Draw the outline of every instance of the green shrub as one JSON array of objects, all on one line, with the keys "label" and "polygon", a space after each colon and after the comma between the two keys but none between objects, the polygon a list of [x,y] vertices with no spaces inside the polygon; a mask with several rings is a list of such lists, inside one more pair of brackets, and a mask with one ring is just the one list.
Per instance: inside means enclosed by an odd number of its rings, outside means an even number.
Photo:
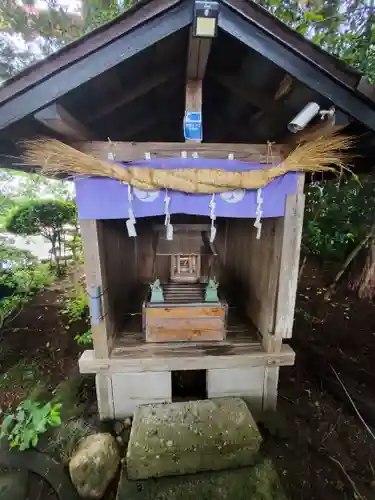
[{"label": "green shrub", "polygon": [[370,177],[364,176],[360,178],[361,184],[352,178],[343,182],[339,185],[337,180],[333,180],[310,183],[307,187],[306,194],[306,205],[304,223],[303,243],[308,252],[317,256],[323,260],[344,260],[347,255],[366,235],[374,221],[375,193],[375,180]]},{"label": "green shrub", "polygon": [[68,317],[69,324],[73,323],[77,321],[84,320],[87,325],[87,330],[80,334],[77,334],[74,338],[79,345],[92,345],[92,332],[90,327],[89,329],[89,314],[88,316],[89,308],[88,297],[82,285],[77,283],[67,294],[65,300],[65,306],[63,311]]},{"label": "green shrub", "polygon": [[49,402],[42,405],[41,403],[27,399],[18,406],[15,412],[7,415],[4,419],[1,428],[0,439],[7,438],[11,448],[17,448],[21,451],[37,446],[39,440],[39,436],[47,431],[48,427],[57,426],[61,424],[60,412],[61,404]]},{"label": "green shrub", "polygon": [[0,284],[10,288],[12,290],[12,294],[0,300],[0,327],[7,321],[10,320],[13,314],[17,310],[30,300],[30,298],[45,287],[53,283],[55,277],[48,264],[30,264],[26,266],[19,264],[10,269],[0,270]]},{"label": "green shrub", "polygon": [[61,248],[64,238],[66,225],[70,224],[74,225],[77,217],[76,207],[74,203],[60,200],[28,200],[15,206],[9,213],[6,220],[6,230],[14,234],[27,235],[41,235],[49,241],[51,245],[51,252],[54,259],[57,274],[60,275],[61,270],[58,258],[61,252]]},{"label": "green shrub", "polygon": [[84,289],[80,284],[76,284],[73,288],[69,290],[65,297],[65,303],[63,313],[67,315],[69,323],[75,322],[85,318],[88,314],[88,297]]},{"label": "green shrub", "polygon": [[79,345],[91,345],[93,340],[92,339],[92,330],[90,329],[81,334],[77,334],[74,338],[74,340],[76,340]]}]

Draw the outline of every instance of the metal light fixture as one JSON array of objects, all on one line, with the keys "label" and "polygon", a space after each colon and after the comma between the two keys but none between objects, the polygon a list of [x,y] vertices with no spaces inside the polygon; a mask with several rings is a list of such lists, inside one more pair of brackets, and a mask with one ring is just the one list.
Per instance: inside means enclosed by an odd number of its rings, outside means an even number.
[{"label": "metal light fixture", "polygon": [[211,0],[207,1],[201,0],[195,0],[194,5],[193,33],[193,37],[198,37],[213,38],[217,36],[217,32],[219,9],[219,2]]}]

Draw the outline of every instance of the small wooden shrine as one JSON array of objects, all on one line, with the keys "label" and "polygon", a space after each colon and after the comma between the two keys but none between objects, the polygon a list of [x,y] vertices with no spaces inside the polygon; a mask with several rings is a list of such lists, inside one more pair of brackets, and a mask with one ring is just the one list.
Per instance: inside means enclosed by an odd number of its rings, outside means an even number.
[{"label": "small wooden shrine", "polygon": [[[218,285],[214,276],[216,251],[213,244],[209,240],[209,226],[190,224],[174,227],[175,233],[173,240],[168,240],[165,234],[165,227],[157,227],[156,238],[155,265],[156,279],[152,284],[142,308],[143,328],[145,335],[146,342],[202,341],[217,341],[225,339],[227,308],[227,304],[223,298],[219,299],[218,290]],[[158,270],[166,258],[170,263],[170,276],[165,282],[161,283],[158,277]]]},{"label": "small wooden shrine", "polygon": [[[74,177],[79,220],[82,235],[94,346],[83,353],[79,361],[80,372],[95,374],[99,412],[102,419],[130,417],[139,404],[171,401],[176,398],[175,378],[185,374],[202,376],[206,397],[242,396],[256,413],[275,409],[280,368],[294,363],[295,354],[288,341],[292,336],[304,207],[304,172],[330,169],[330,158],[341,158],[344,142],[337,133],[361,136],[361,159],[373,150],[375,122],[374,88],[360,75],[283,25],[256,3],[246,0],[143,0],[122,15],[24,71],[0,87],[0,151],[2,167],[32,169],[42,167],[46,173]],[[29,141],[26,152],[19,145]]]}]

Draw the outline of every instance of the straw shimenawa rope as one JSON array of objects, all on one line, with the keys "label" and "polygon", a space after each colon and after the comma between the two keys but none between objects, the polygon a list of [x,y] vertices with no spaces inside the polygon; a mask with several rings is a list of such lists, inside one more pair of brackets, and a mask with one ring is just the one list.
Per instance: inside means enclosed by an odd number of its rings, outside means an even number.
[{"label": "straw shimenawa rope", "polygon": [[165,188],[190,193],[212,194],[241,188],[246,189],[257,189],[263,187],[276,178],[290,172],[327,172],[340,173],[344,170],[349,170],[344,164],[353,141],[351,137],[338,135],[326,137],[321,137],[312,141],[299,145],[281,164],[255,170],[243,172],[226,171],[218,169],[205,169],[193,168],[164,170],[160,169],[121,166],[113,162],[104,161],[79,151],[59,141],[51,139],[40,139],[24,143],[25,151],[22,157],[23,164],[40,168],[43,174],[55,175],[63,173],[81,176],[96,176],[116,179],[143,190],[151,190]]}]

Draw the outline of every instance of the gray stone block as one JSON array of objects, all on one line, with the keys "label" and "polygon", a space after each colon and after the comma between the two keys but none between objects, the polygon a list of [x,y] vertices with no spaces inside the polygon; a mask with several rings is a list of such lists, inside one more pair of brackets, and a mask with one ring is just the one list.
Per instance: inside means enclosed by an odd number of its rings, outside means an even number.
[{"label": "gray stone block", "polygon": [[220,398],[214,400],[194,401],[179,403],[140,406],[135,411],[127,454],[127,469],[129,479],[146,479],[144,478],[187,474],[202,471],[229,469],[252,464],[254,455],[258,452],[261,440],[260,433],[250,412],[244,401],[239,398]]}]

